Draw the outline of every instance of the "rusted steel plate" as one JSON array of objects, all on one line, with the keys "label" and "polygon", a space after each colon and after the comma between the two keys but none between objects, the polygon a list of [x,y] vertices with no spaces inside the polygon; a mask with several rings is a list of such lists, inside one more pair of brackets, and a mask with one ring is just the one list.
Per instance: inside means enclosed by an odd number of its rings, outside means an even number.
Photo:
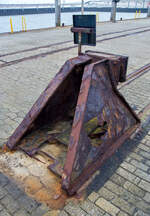
[{"label": "rusted steel plate", "polygon": [[72,27],[71,30],[71,32],[76,33],[74,32],[79,33],[80,32],[81,33],[85,33],[90,34],[94,32],[93,28],[81,28],[83,27],[78,28]]},{"label": "rusted steel plate", "polygon": [[[17,148],[21,149],[29,155],[33,156],[38,153],[50,158],[54,162],[48,168],[55,173],[62,177],[62,187],[70,194],[75,193],[116,149],[136,130],[140,123],[139,119],[120,93],[117,89],[117,84],[126,80],[126,71],[128,58],[126,57],[104,53],[88,51],[87,53],[67,61],[33,106],[22,122],[8,141],[7,146],[11,149]],[[58,149],[59,146],[61,150],[56,152],[52,149]]]},{"label": "rusted steel plate", "polygon": [[[68,190],[70,194],[73,194],[91,175],[101,165],[103,161],[121,145],[130,134],[133,131],[138,127],[140,121],[135,113],[131,109],[128,104],[119,92],[113,83],[114,81],[112,76],[115,76],[116,71],[113,70],[112,65],[108,60],[101,60],[101,61],[88,65],[85,67],[81,86],[76,109],[70,140],[69,148],[67,153],[67,157],[62,178],[62,184],[64,189]],[[91,129],[94,133],[94,130],[104,128],[105,124],[105,131],[99,131],[95,137],[100,139],[98,143],[96,139],[96,146],[93,142],[94,136],[90,137],[87,132]],[[118,73],[122,72],[118,69]],[[89,125],[89,128],[86,126]],[[112,72],[110,75],[110,71]]]},{"label": "rusted steel plate", "polygon": [[[76,83],[76,81],[78,85],[78,81],[75,78],[73,73],[72,73],[75,69],[79,71],[79,73],[86,64],[90,63],[91,59],[89,56],[85,55],[78,57],[68,60],[60,70],[59,72],[51,82],[48,86],[35,103],[31,109],[22,122],[9,139],[7,143],[7,145],[10,149],[14,149],[25,133],[27,133],[35,128],[36,129],[40,127],[43,123],[47,117],[47,115],[50,122],[53,118],[53,121],[58,116],[62,114],[63,115],[64,114],[66,105],[63,100],[63,96],[64,92],[63,91],[64,85],[68,84],[67,88],[68,88],[67,94],[69,94],[69,88],[73,82],[74,86],[75,84],[73,91],[76,91],[77,88]],[[72,76],[72,83],[66,83],[68,82],[67,78],[70,76],[68,75]],[[68,104],[69,102],[71,105],[72,101],[73,93],[71,94],[69,100]],[[48,112],[49,108],[51,110],[50,117]],[[63,106],[60,110],[60,105]],[[71,80],[69,77],[69,81]],[[55,106],[57,103],[57,107]],[[55,111],[58,110],[58,112]],[[44,117],[43,115],[44,112]],[[56,115],[57,112],[57,116]]]}]

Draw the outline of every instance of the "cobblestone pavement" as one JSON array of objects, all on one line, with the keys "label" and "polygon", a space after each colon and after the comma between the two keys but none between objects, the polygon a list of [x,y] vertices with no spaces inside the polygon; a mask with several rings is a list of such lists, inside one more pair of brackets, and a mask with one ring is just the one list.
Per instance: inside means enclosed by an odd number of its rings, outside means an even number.
[{"label": "cobblestone pavement", "polygon": [[[49,200],[49,190],[51,190],[55,177],[49,178],[49,173],[44,165],[28,157],[21,152],[0,154],[0,215],[25,216],[31,215],[42,216],[53,216],[57,215],[64,216],[82,216],[86,215],[99,216],[128,216],[150,216],[150,119],[147,118],[150,114],[148,111],[146,118],[148,120],[143,119],[143,129],[142,133],[131,140],[129,139],[104,165],[100,170],[100,174],[95,177],[86,190],[86,199],[76,204],[71,200],[61,211],[53,210],[41,203],[53,204]],[[55,45],[52,47],[40,48],[36,50],[0,57],[0,144],[2,147],[7,139],[22,120],[24,116],[43,90],[65,61],[69,58],[75,56],[77,52],[76,48],[51,55],[47,55],[31,60],[25,60],[17,64],[13,64],[10,66],[1,67],[4,62],[9,62],[14,60],[65,47],[72,45],[72,42],[64,45]],[[96,48],[91,48],[94,50],[116,53],[129,56],[129,62],[128,73],[148,63],[150,58],[150,52],[148,47],[150,44],[150,32],[146,32],[124,38],[111,40],[98,43]],[[68,28],[54,30],[29,32],[23,34],[5,35],[1,36],[1,43],[0,55],[6,54],[12,52],[55,43],[63,41],[71,40],[72,36]],[[131,105],[137,112],[150,102],[150,72],[124,87],[120,91]],[[144,20],[122,22],[114,24],[107,23],[98,25],[97,30],[98,34],[145,26],[149,27],[149,19],[142,19]],[[109,35],[101,37],[106,39]],[[122,34],[116,33],[113,36]]]},{"label": "cobblestone pavement", "polygon": [[47,213],[49,209],[45,206],[26,195],[16,184],[15,182],[11,180],[6,176],[2,173],[0,173],[0,216],[32,216],[39,216],[43,215]]}]

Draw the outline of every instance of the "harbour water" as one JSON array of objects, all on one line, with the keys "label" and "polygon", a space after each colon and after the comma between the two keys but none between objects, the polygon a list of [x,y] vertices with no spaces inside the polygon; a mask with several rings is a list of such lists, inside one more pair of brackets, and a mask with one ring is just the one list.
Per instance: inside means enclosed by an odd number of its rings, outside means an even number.
[{"label": "harbour water", "polygon": [[[24,16],[26,20],[27,28],[27,30],[36,29],[46,28],[55,26],[55,14],[53,13],[49,13],[51,14],[40,14],[26,15]],[[10,26],[10,16],[1,16],[0,19],[0,33],[10,32],[11,31]],[[14,32],[18,31],[22,31],[22,17],[21,15],[17,15],[15,16],[11,16],[13,25],[13,28]],[[75,13],[62,13],[61,16],[61,23],[64,23],[64,25],[71,25],[72,23],[72,15],[75,14],[81,14],[77,12]],[[135,18],[135,13],[117,13],[117,20],[119,20],[122,18],[123,20],[127,19],[131,19]],[[110,20],[110,13],[106,12],[101,12],[97,13],[99,18],[99,22],[108,21]],[[147,14],[145,13],[140,13],[142,14],[137,14],[136,18],[143,18],[147,16]],[[96,14],[96,12],[85,12],[85,14]]]}]

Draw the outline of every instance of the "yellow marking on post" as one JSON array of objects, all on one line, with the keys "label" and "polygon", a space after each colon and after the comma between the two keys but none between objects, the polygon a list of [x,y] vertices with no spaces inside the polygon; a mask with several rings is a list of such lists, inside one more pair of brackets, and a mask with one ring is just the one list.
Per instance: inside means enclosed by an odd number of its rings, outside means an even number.
[{"label": "yellow marking on post", "polygon": [[99,13],[97,11],[96,16],[96,21],[98,24],[99,20]]},{"label": "yellow marking on post", "polygon": [[24,31],[24,17],[22,15],[22,31]]},{"label": "yellow marking on post", "polygon": [[13,29],[12,18],[10,16],[10,21],[11,33],[13,33]]},{"label": "yellow marking on post", "polygon": [[24,23],[25,31],[27,31],[27,26],[25,16],[24,18]]},{"label": "yellow marking on post", "polygon": [[140,19],[141,11],[141,10],[139,10],[138,16]]},{"label": "yellow marking on post", "polygon": [[137,16],[138,13],[136,9],[135,18],[136,20]]}]

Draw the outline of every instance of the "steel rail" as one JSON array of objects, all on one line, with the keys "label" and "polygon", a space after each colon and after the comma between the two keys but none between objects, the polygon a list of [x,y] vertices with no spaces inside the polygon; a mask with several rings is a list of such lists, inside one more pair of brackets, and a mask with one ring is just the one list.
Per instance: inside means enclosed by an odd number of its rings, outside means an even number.
[{"label": "steel rail", "polygon": [[[72,45],[74,46],[71,46],[55,50],[47,52],[42,53],[35,55],[30,56],[15,60],[8,62],[5,63],[0,65],[0,69],[1,68],[15,64],[28,60],[35,59],[39,57],[45,57],[47,55],[51,55],[55,53],[58,53],[64,51],[70,50],[78,46],[76,45]],[[108,38],[107,38],[100,40],[97,41],[98,43],[109,40],[113,40],[114,39],[126,37],[137,34],[149,32],[150,30],[150,29],[146,29],[146,30],[130,33],[121,35]]]},{"label": "steel rail", "polygon": [[150,63],[148,64],[147,64],[136,70],[128,75],[125,82],[121,84],[120,84],[118,89],[120,89],[127,85],[128,85],[133,81],[146,73],[150,72]]},{"label": "steel rail", "polygon": [[[63,45],[69,43],[73,42],[71,41],[73,40],[66,40],[68,41],[59,42],[52,44],[45,45],[43,46],[35,47],[23,50],[16,51],[14,52],[8,53],[1,55],[0,56],[1,57],[10,56],[8,55],[13,55],[21,53],[28,52],[40,49],[49,48],[54,46]],[[130,31],[132,31],[145,28],[149,28],[150,26],[144,26],[140,27],[129,29],[118,31],[114,32],[110,32],[97,35],[97,38],[104,36],[116,34],[125,32]]]}]

